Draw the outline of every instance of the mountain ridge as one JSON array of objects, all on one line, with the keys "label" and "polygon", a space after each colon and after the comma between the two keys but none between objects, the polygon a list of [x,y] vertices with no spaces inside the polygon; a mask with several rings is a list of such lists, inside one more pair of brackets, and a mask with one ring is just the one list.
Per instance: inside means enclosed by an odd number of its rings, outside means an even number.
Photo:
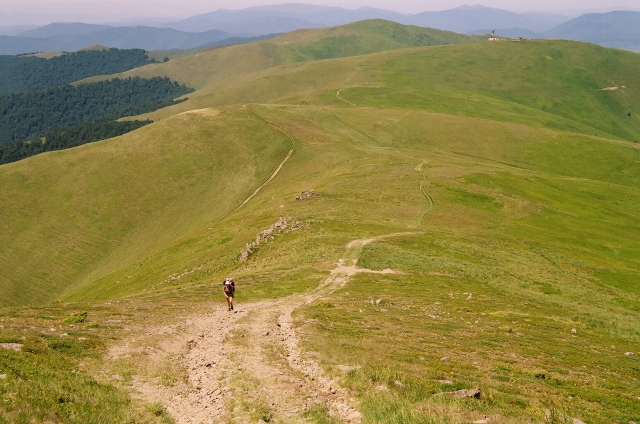
[{"label": "mountain ridge", "polygon": [[20,36],[0,36],[0,54],[18,54],[30,52],[49,51],[76,51],[91,45],[103,45],[109,47],[124,49],[137,48],[153,50],[191,49],[217,42],[230,37],[226,32],[218,30],[212,30],[200,33],[190,33],[168,28],[159,28],[143,26],[135,26],[133,27],[113,27],[91,32],[78,34],[67,34],[44,38],[39,38]]},{"label": "mountain ridge", "polygon": [[499,35],[511,37],[544,38],[557,38],[596,43],[604,46],[640,51],[640,12],[622,11],[597,14],[588,14],[572,19],[560,15],[536,13],[519,13],[477,5],[466,5],[443,11],[404,14],[388,10],[368,7],[353,9],[292,3],[269,6],[258,6],[236,10],[223,9],[156,26],[115,27],[78,23],[56,23],[22,32],[15,36],[0,36],[0,54],[18,54],[39,51],[75,51],[93,43],[120,48],[140,48],[151,50],[190,49],[212,45],[226,38],[237,37],[253,37],[304,29],[335,26],[368,19],[383,19],[405,24],[470,34],[488,33],[495,28]]},{"label": "mountain ridge", "polygon": [[[533,422],[634,422],[640,409],[638,362],[640,335],[640,167],[640,114],[639,55],[627,51],[562,40],[500,42],[374,19],[338,27],[298,30],[266,41],[200,51],[129,71],[117,76],[167,76],[196,88],[187,101],[153,113],[155,122],[121,136],[0,166],[0,270],[0,389],[2,422],[105,422],[161,424],[174,421],[318,423]],[[228,310],[219,286],[225,277],[233,277],[237,288],[234,310]]]}]

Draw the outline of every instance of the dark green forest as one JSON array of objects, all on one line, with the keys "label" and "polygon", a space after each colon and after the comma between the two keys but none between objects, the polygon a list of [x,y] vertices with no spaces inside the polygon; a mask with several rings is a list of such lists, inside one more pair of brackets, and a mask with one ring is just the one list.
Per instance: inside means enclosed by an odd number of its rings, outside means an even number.
[{"label": "dark green forest", "polygon": [[41,91],[17,93],[0,96],[0,143],[24,141],[43,136],[56,128],[63,126],[73,126],[101,119],[109,119],[113,120],[126,116],[131,116],[156,110],[176,103],[174,99],[194,90],[164,77],[156,77],[149,79],[137,78],[119,79],[115,78],[111,80],[74,86],[68,85],[46,89]]},{"label": "dark green forest", "polygon": [[0,164],[14,162],[43,152],[66,149],[88,143],[106,139],[118,136],[134,130],[152,122],[151,120],[141,121],[137,120],[120,122],[112,120],[97,120],[97,121],[86,123],[71,127],[59,127],[49,132],[44,135],[44,142],[39,139],[21,142],[0,143]]},{"label": "dark green forest", "polygon": [[0,55],[0,94],[6,94],[30,91],[36,91],[67,84],[97,75],[109,75],[129,70],[137,67],[156,62],[154,59],[149,59],[146,51],[139,49],[119,49],[112,48],[101,50],[90,50],[67,53],[48,59],[22,55],[16,56]]}]

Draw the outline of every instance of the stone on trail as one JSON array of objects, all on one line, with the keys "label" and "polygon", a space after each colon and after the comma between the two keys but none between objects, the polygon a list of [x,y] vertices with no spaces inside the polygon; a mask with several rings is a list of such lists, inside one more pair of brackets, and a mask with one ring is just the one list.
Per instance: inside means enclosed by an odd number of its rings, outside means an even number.
[{"label": "stone on trail", "polygon": [[355,422],[359,421],[362,417],[361,413],[357,411],[354,410],[349,413],[346,418],[351,422]]}]

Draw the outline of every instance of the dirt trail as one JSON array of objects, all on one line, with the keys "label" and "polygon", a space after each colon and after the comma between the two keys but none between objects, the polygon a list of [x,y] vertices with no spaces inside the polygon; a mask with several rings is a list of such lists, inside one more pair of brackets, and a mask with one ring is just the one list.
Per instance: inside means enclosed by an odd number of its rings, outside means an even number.
[{"label": "dirt trail", "polygon": [[341,87],[336,93],[336,97],[340,100],[341,100],[346,103],[352,106],[357,106],[357,105],[347,100],[340,96],[340,94],[343,89]]},{"label": "dirt trail", "polygon": [[[312,291],[273,301],[264,301],[237,305],[235,311],[229,312],[221,299],[208,315],[191,317],[176,325],[147,330],[148,339],[113,347],[109,355],[112,360],[143,355],[152,367],[160,368],[179,360],[188,374],[173,385],[162,385],[157,372],[149,372],[147,377],[134,378],[132,384],[134,395],[148,402],[160,402],[178,423],[214,423],[225,422],[254,423],[264,416],[271,422],[290,423],[306,423],[304,412],[316,404],[325,405],[333,418],[342,423],[359,423],[361,418],[350,392],[324,373],[317,361],[303,350],[292,317],[292,312],[297,308],[326,297],[349,281],[350,277],[358,273],[394,274],[394,270],[375,271],[356,267],[357,259],[341,259],[325,280]],[[352,241],[346,246],[345,257],[351,257],[363,246],[377,240],[414,233],[398,233],[378,237]]]},{"label": "dirt trail", "polygon": [[243,206],[251,200],[257,193],[277,175],[288,159],[289,159],[293,152],[293,149],[288,152],[286,156],[276,169],[269,178],[269,179],[256,188],[256,190],[239,205],[236,209],[237,210]]}]

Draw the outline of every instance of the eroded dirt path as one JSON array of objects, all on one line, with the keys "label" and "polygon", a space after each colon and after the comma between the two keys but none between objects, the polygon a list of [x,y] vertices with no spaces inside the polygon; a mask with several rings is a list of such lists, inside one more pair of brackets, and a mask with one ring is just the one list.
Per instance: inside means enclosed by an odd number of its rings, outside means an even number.
[{"label": "eroded dirt path", "polygon": [[[349,392],[324,373],[317,361],[303,350],[292,317],[292,312],[297,308],[324,298],[348,282],[350,277],[358,273],[393,273],[393,270],[374,271],[357,267],[357,254],[362,246],[380,239],[414,233],[398,233],[379,237],[352,241],[347,246],[345,256],[318,287],[307,293],[294,295],[279,300],[239,304],[234,311],[228,312],[221,299],[209,314],[191,317],[173,325],[150,329],[135,342],[131,340],[110,349],[109,358],[113,360],[136,360],[142,355],[149,370],[144,376],[134,377],[131,382],[133,395],[150,403],[160,402],[177,423],[216,423],[225,422],[254,423],[264,416],[271,422],[290,423],[310,422],[303,413],[316,405],[325,406],[333,418],[342,423],[359,423],[361,419],[357,404]],[[153,368],[171,368],[172,363],[187,373],[170,384],[164,383],[160,372],[153,372]]]}]

